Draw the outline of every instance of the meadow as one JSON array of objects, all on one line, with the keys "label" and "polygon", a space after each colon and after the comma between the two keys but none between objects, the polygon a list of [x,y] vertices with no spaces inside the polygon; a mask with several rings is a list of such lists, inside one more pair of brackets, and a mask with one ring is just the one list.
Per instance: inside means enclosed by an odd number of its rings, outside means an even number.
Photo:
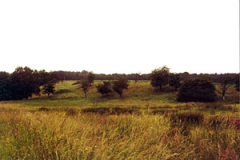
[{"label": "meadow", "polygon": [[233,86],[228,89],[225,102],[220,99],[216,102],[212,103],[182,103],[176,102],[176,96],[177,92],[170,88],[166,88],[163,92],[157,92],[151,86],[149,81],[139,81],[136,83],[130,81],[129,89],[124,91],[122,99],[116,94],[112,94],[107,97],[102,97],[97,91],[95,86],[102,81],[95,81],[85,99],[83,92],[72,84],[76,81],[64,81],[57,83],[55,95],[46,96],[48,95],[34,96],[28,100],[14,101],[0,101],[0,159],[6,160],[11,159],[65,159],[80,159],[84,160],[99,159],[155,159],[172,160],[193,159],[212,160],[229,159],[231,160],[240,159],[240,114],[239,93],[235,90]]}]

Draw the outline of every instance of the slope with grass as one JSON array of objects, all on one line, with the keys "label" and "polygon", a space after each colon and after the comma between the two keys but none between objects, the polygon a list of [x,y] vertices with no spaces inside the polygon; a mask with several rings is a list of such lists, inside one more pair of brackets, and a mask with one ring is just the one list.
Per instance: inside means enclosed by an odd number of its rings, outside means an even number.
[{"label": "slope with grass", "polygon": [[56,85],[56,93],[49,97],[43,95],[40,97],[34,97],[28,100],[0,102],[0,159],[172,159],[240,159],[240,119],[239,104],[233,103],[237,99],[230,99],[238,94],[231,87],[228,94],[230,100],[225,102],[220,101],[213,103],[177,103],[175,100],[177,93],[166,87],[164,92],[156,92],[150,85],[149,81],[130,82],[129,89],[124,91],[123,98],[119,98],[118,94],[113,94],[108,97],[101,97],[101,94],[97,93],[96,86],[102,81],[95,81],[92,88],[88,91],[88,97],[84,98],[83,92],[71,84],[75,81],[65,81]]}]

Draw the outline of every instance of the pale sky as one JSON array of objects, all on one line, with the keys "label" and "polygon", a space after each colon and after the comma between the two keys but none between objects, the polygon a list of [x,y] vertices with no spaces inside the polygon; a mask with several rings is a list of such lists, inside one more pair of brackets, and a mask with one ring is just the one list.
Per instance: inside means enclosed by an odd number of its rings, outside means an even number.
[{"label": "pale sky", "polygon": [[84,70],[91,71],[95,73],[149,73],[156,68],[166,65],[172,72],[207,73],[239,73],[239,0],[64,0],[0,0],[0,71],[13,72],[16,67],[21,66],[27,66],[33,69],[51,71],[59,70],[72,71],[80,71]]}]

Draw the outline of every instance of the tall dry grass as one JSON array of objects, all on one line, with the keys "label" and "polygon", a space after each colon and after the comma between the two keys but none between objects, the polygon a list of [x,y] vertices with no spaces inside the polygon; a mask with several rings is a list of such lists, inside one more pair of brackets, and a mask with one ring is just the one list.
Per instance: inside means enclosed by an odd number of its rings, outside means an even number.
[{"label": "tall dry grass", "polygon": [[[230,159],[239,159],[240,153],[240,132],[232,125],[225,125],[217,123],[213,128],[213,120],[209,117],[205,117],[203,124],[192,125],[182,126],[171,126],[170,118],[157,115],[141,114],[143,115],[111,115],[107,116],[94,114],[83,114],[79,112],[65,111],[60,112],[52,111],[3,111],[0,112],[0,131],[1,135],[0,144],[0,159],[172,159],[226,159],[226,157]],[[188,135],[183,134],[183,129],[188,129]]]}]

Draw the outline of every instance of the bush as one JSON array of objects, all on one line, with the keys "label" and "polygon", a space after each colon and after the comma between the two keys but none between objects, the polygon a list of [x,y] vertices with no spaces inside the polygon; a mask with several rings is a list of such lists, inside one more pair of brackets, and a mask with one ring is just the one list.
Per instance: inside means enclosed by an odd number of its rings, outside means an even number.
[{"label": "bush", "polygon": [[189,80],[184,83],[181,87],[178,93],[177,97],[177,101],[182,102],[212,102],[216,100],[215,87],[209,80],[205,79],[195,79],[193,80]]},{"label": "bush", "polygon": [[121,98],[123,97],[123,91],[124,89],[128,89],[129,83],[128,85],[128,80],[126,78],[122,77],[121,76],[118,80],[113,82],[113,90],[117,93],[118,93]]},{"label": "bush", "polygon": [[103,84],[98,84],[97,87],[97,91],[102,94],[103,97],[105,95],[106,96],[110,93],[112,92],[111,85],[111,83],[107,81],[104,81]]}]

